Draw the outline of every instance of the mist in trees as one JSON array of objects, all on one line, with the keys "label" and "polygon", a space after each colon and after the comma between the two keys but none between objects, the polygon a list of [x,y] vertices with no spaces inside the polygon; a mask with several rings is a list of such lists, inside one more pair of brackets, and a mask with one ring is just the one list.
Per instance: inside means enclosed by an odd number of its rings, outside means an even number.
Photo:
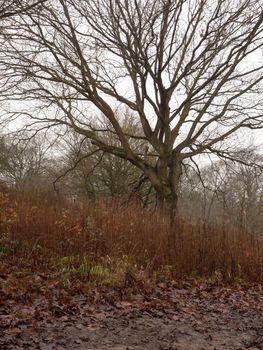
[{"label": "mist in trees", "polygon": [[[62,158],[63,167],[55,181],[55,186],[59,189],[64,186],[65,181],[71,193],[83,197],[94,199],[100,196],[113,197],[122,197],[127,199],[132,198],[138,200],[146,205],[147,197],[144,193],[149,191],[149,186],[142,172],[124,159],[115,157],[111,154],[105,152],[101,152],[89,139],[73,132],[69,132],[65,140],[61,143],[60,152],[65,155]],[[102,122],[104,129],[104,142],[119,148],[120,143],[116,136],[112,131],[108,122],[102,117]],[[139,133],[140,126],[135,124],[134,119],[129,115],[126,116],[122,123],[122,127],[127,134],[132,132]],[[139,153],[146,152],[145,147],[147,147],[146,143],[140,140],[132,139],[133,148]]]},{"label": "mist in trees", "polygon": [[[262,234],[263,220],[262,212],[263,206],[263,157],[252,150],[248,150],[241,155],[243,162],[237,163],[222,161],[214,162],[199,169],[192,168],[188,169],[185,175],[188,179],[181,188],[180,199],[182,208],[182,214],[205,222],[223,224],[226,230],[231,226],[238,227],[246,232]],[[252,163],[254,162],[254,166],[248,165],[247,160]]]},{"label": "mist in trees", "polygon": [[[63,138],[70,130],[86,139],[81,150],[75,159],[90,153],[100,159],[112,169],[121,158],[120,164],[130,163],[139,181],[149,184],[148,188],[155,191],[159,208],[170,213],[171,223],[180,210],[178,200],[183,182],[187,181],[184,172],[188,165],[200,167],[200,155],[212,155],[226,161],[242,164],[242,143],[236,141],[245,129],[249,134],[263,126],[262,109],[262,51],[263,6],[261,1],[251,0],[234,1],[190,0],[103,1],[47,0],[14,15],[2,19],[0,38],[1,46],[0,63],[1,99],[3,106],[2,121],[14,120],[33,134],[50,131]],[[123,122],[128,114],[133,117],[134,124],[141,127],[126,131]],[[246,165],[253,166],[255,161],[247,158]],[[107,121],[107,128],[100,119],[102,114]]]},{"label": "mist in trees", "polygon": [[48,159],[45,153],[45,148],[41,142],[41,139],[34,139],[30,141],[26,140],[25,142],[14,142],[13,137],[2,136],[0,140],[0,181],[4,184],[10,187],[13,187],[18,190],[23,190],[34,191],[41,188],[46,190],[48,187],[48,179],[47,181],[48,173],[47,171],[48,167]]}]

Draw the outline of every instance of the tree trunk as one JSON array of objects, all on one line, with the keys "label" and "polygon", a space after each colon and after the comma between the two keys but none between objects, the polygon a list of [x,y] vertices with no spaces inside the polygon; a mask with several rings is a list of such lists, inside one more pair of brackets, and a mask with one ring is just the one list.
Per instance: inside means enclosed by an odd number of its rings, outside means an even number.
[{"label": "tree trunk", "polygon": [[160,180],[159,184],[156,188],[157,196],[157,205],[160,210],[166,215],[168,215],[171,229],[171,231],[175,231],[177,221],[178,217],[178,196],[180,179],[182,174],[182,165],[180,160],[168,159],[168,161],[161,160],[159,163],[158,174],[159,180]]},{"label": "tree trunk", "polygon": [[163,215],[168,216],[169,218],[170,226],[172,227],[176,225],[176,221],[178,214],[178,194],[174,192],[172,188],[167,186],[164,188],[159,189],[158,188],[156,197],[157,203],[157,207]]}]

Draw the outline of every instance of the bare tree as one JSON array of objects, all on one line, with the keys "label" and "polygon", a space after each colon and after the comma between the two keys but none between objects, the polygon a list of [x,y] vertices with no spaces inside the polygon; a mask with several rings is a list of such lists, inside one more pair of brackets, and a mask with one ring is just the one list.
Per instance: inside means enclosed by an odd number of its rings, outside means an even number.
[{"label": "bare tree", "polygon": [[237,227],[244,232],[258,233],[262,234],[263,222],[262,210],[263,200],[263,157],[253,149],[245,149],[239,156],[239,163],[226,160],[213,161],[211,164],[196,168],[188,164],[187,171],[183,176],[187,176],[188,181],[184,180],[181,187],[180,196],[180,204],[183,209],[183,215],[199,220],[201,219],[202,223],[218,223],[224,228]]},{"label": "bare tree", "polygon": [[33,190],[40,189],[47,185],[45,174],[46,151],[43,145],[43,140],[38,140],[34,139],[29,142],[17,143],[9,136],[2,136],[0,140],[0,180],[4,183],[10,186],[14,186],[16,189],[23,190]]},{"label": "bare tree", "polygon": [[[262,188],[263,174],[263,157],[252,151],[247,151],[242,156],[242,163],[236,164],[231,164],[220,162],[207,169],[207,174],[203,174],[204,181],[211,190],[215,190],[215,200],[211,201],[211,208],[215,207],[215,214],[218,215],[223,209],[223,216],[229,223],[241,228],[247,232],[262,233],[262,206],[263,192]],[[248,162],[254,161],[254,163],[261,164],[261,168],[253,166],[246,166]]]},{"label": "bare tree", "polygon": [[[169,208],[172,222],[177,212],[178,188],[184,162],[203,153],[215,153],[218,157],[238,160],[237,145],[227,142],[242,129],[258,129],[263,127],[262,80],[262,59],[259,55],[262,49],[263,11],[262,1],[254,0],[107,0],[78,1],[74,0],[45,1],[40,7],[33,7],[24,14],[8,19],[2,34],[5,38],[0,56],[3,89],[2,98],[27,101],[29,108],[19,111],[22,117],[30,117],[28,125],[35,132],[47,128],[63,126],[87,137],[100,151],[125,159],[140,169],[149,180],[156,191],[160,208]],[[141,122],[143,134],[126,134],[121,125],[121,118],[115,110],[124,105]],[[111,132],[119,139],[119,146],[109,144],[104,138],[104,128],[93,122],[102,113],[109,120]],[[137,152],[132,146],[131,139],[145,140],[149,146],[146,152]]]},{"label": "bare tree", "polygon": [[1,0],[0,3],[0,20],[13,16],[24,13],[24,12],[28,11],[35,6],[39,5],[45,1],[47,0],[34,0],[36,1],[30,0]]},{"label": "bare tree", "polygon": [[[60,151],[62,155],[60,163],[63,169],[58,169],[59,173],[54,184],[56,188],[65,188],[65,190],[80,196],[86,196],[90,198],[95,198],[101,196],[121,196],[124,200],[128,196],[144,199],[144,192],[147,192],[146,180],[140,170],[125,160],[108,153],[100,152],[98,148],[91,143],[89,139],[73,132],[69,132],[60,143]],[[104,122],[104,141],[119,148],[120,142],[110,128],[109,122],[102,117],[102,123]],[[130,115],[125,115],[125,119],[121,125],[123,129],[127,133],[140,134],[140,126],[134,124],[134,119]],[[143,152],[147,143],[136,140],[131,140],[133,149],[138,153]]]}]

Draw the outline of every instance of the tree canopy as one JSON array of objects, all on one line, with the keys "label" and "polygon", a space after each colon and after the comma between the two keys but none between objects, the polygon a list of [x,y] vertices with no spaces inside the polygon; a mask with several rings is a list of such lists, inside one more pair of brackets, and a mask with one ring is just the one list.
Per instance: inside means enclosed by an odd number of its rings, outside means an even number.
[{"label": "tree canopy", "polygon": [[[45,129],[61,127],[70,128],[90,139],[99,151],[108,153],[129,161],[143,172],[156,191],[160,206],[167,204],[171,209],[171,216],[175,215],[179,184],[183,163],[200,154],[211,153],[223,158],[238,160],[237,144],[231,145],[228,140],[240,130],[246,129],[250,130],[263,128],[262,99],[262,85],[263,7],[262,1],[252,0],[132,0],[93,0],[87,1],[65,0],[47,1],[7,19],[1,33],[2,40],[0,57],[2,90],[1,98],[18,101],[27,101],[27,105],[14,113],[7,113],[8,118],[20,116],[28,120],[27,126],[34,132]],[[127,112],[141,124],[141,133],[126,133],[121,122]],[[110,131],[118,141],[111,144],[104,137],[105,130],[100,121],[101,114],[109,121]],[[133,139],[148,143],[146,152],[138,152],[133,146]]]}]

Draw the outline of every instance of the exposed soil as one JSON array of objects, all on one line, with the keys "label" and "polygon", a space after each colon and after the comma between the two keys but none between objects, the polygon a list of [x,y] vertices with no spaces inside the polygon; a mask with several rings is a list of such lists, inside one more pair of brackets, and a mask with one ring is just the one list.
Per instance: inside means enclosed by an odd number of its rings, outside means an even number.
[{"label": "exposed soil", "polygon": [[263,292],[254,289],[242,290],[204,285],[191,288],[179,288],[172,286],[161,285],[153,291],[142,293],[135,297],[130,301],[118,301],[114,296],[114,292],[109,290],[102,293],[95,291],[89,295],[81,294],[68,295],[63,292],[55,290],[49,296],[37,294],[29,299],[15,299],[1,294],[0,315],[0,349],[11,350],[25,349],[58,350],[90,349],[113,350],[188,350],[254,349],[263,349]]}]

